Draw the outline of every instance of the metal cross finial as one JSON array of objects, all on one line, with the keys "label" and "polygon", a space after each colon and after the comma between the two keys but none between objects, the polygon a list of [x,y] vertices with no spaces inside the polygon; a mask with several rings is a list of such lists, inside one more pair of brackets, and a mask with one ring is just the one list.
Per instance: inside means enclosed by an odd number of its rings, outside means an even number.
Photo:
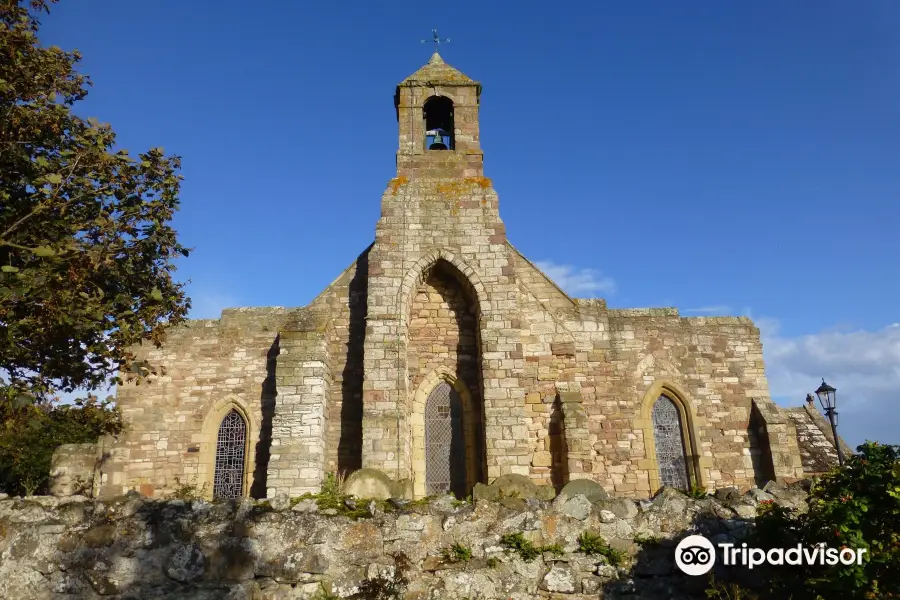
[{"label": "metal cross finial", "polygon": [[420,43],[428,43],[429,41],[433,43],[435,47],[435,52],[438,52],[440,43],[450,43],[450,38],[441,39],[438,35],[438,30],[433,28],[432,33],[432,40],[423,39]]}]

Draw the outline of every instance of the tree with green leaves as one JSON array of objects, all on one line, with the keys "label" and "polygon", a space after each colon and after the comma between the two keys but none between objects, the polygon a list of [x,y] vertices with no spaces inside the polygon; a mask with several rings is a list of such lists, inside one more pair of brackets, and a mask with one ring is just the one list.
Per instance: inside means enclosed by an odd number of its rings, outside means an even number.
[{"label": "tree with green leaves", "polygon": [[43,494],[49,492],[51,462],[55,450],[62,444],[93,443],[102,435],[115,435],[123,431],[124,425],[121,411],[107,401],[102,401],[92,396],[69,405],[40,400],[18,406],[10,402],[0,402],[0,492],[18,495]]},{"label": "tree with green leaves", "polygon": [[868,442],[858,447],[841,468],[836,467],[814,482],[809,495],[807,512],[799,514],[771,503],[763,504],[756,522],[756,545],[764,549],[792,547],[798,544],[811,549],[819,543],[833,548],[865,549],[862,564],[785,566],[773,569],[769,581],[771,597],[791,597],[795,600],[817,600],[821,598],[872,600],[900,599],[900,446]]},{"label": "tree with green leaves", "polygon": [[19,403],[54,397],[55,393],[98,388],[118,379],[118,373],[144,374],[129,349],[144,340],[160,345],[166,328],[183,321],[190,305],[182,285],[173,279],[175,258],[189,253],[180,243],[170,222],[179,205],[180,159],[156,147],[135,156],[115,145],[116,136],[109,125],[75,114],[72,107],[86,96],[91,80],[75,70],[81,54],[39,44],[39,19],[56,0],[0,0],[0,399]]}]

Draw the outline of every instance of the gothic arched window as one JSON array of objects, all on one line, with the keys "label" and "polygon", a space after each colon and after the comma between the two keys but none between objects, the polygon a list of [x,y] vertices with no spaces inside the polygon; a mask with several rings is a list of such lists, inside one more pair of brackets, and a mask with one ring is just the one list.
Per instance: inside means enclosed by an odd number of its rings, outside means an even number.
[{"label": "gothic arched window", "polygon": [[689,476],[684,431],[680,410],[674,401],[665,395],[660,395],[655,402],[652,409],[652,418],[657,462],[661,484],[684,490],[689,490]]},{"label": "gothic arched window", "polygon": [[441,494],[451,492],[462,498],[466,496],[466,454],[462,418],[462,402],[459,394],[449,383],[442,381],[430,393],[426,402],[424,415],[425,423],[426,495]]},{"label": "gothic arched window", "polygon": [[247,433],[247,426],[244,417],[236,410],[232,409],[223,419],[219,427],[216,446],[214,481],[213,498],[238,498],[243,495]]}]

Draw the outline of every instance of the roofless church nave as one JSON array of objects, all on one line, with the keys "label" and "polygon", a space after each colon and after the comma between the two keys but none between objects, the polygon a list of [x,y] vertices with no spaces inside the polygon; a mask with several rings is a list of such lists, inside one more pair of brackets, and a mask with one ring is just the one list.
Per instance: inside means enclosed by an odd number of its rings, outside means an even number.
[{"label": "roofless church nave", "polygon": [[219,497],[295,495],[318,490],[327,472],[379,469],[415,497],[450,491],[465,497],[476,483],[515,473],[557,488],[572,479],[589,478],[622,495],[646,498],[663,485],[711,488],[802,477],[815,467],[811,455],[826,436],[814,410],[778,408],[769,397],[759,333],[747,317],[680,317],[676,309],[609,309],[603,299],[572,299],[509,243],[499,209],[499,198],[485,172],[478,124],[482,85],[449,65],[435,52],[429,62],[397,85],[394,98],[398,127],[397,172],[384,189],[374,240],[338,278],[306,307],[225,309],[219,319],[195,320],[171,332],[163,348],[141,347],[139,357],[161,368],[150,384],[120,386],[116,397],[130,428],[117,439],[102,439],[96,493],[109,494],[135,489],[148,496],[170,492],[180,482],[193,482]]}]

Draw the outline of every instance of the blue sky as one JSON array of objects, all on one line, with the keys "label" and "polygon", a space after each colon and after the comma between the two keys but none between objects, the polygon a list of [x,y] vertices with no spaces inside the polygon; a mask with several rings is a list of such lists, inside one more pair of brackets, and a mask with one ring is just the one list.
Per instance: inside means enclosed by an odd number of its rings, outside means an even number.
[{"label": "blue sky", "polygon": [[602,296],[614,307],[678,306],[684,314],[746,314],[755,318],[763,333],[771,391],[781,403],[797,405],[824,377],[838,389],[842,432],[853,445],[867,437],[900,444],[900,284],[896,230],[900,209],[900,6],[897,0],[757,2],[692,1],[542,3],[280,2],[258,5],[222,0],[131,2],[63,0],[44,21],[42,40],[85,54],[81,70],[92,77],[95,86],[78,111],[113,124],[122,146],[134,152],[158,145],[183,157],[185,182],[176,227],[195,252],[179,266],[194,301],[194,317],[215,317],[224,306],[306,304],[373,240],[381,192],[393,174],[397,137],[393,100],[394,85],[427,61],[432,48],[419,42],[435,27],[452,40],[442,51],[443,59],[484,84],[480,117],[486,176],[493,178],[510,241],[576,296]]}]

